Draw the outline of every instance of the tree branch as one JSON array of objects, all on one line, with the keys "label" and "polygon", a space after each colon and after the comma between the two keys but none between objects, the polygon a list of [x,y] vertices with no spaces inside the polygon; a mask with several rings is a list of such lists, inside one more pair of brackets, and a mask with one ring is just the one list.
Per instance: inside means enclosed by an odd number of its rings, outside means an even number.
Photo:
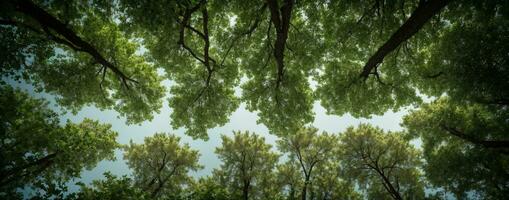
[{"label": "tree branch", "polygon": [[288,37],[288,30],[289,32],[291,14],[294,3],[294,0],[286,0],[280,9],[277,0],[267,0],[267,4],[268,4],[271,15],[271,20],[275,27],[276,31],[276,40],[274,46],[274,56],[276,60],[277,68],[276,89],[278,89],[282,81],[284,74],[284,53],[286,41]]},{"label": "tree branch", "polygon": [[[64,40],[55,36],[52,40],[57,42],[68,46],[73,49],[88,53],[91,56],[99,63],[105,67],[113,71],[121,80],[124,85],[129,89],[128,81],[138,83],[136,80],[132,79],[126,75],[119,69],[110,62],[94,47],[89,43],[85,41],[63,23],[40,7],[28,0],[18,0],[14,2],[16,10],[32,18],[40,24],[43,28],[53,30],[60,35],[66,39]],[[50,31],[46,31],[47,34]]]},{"label": "tree branch", "polygon": [[388,41],[380,47],[374,55],[370,57],[368,61],[365,65],[360,75],[361,78],[367,79],[372,70],[381,63],[382,63],[384,58],[395,49],[402,43],[409,39],[419,31],[424,25],[427,22],[435,15],[439,13],[451,0],[429,0],[427,1],[421,1],[416,9],[402,26],[392,35]]},{"label": "tree branch", "polygon": [[459,130],[453,127],[451,127],[447,126],[443,124],[442,123],[441,128],[445,130],[451,134],[460,138],[466,141],[470,142],[474,144],[479,145],[485,148],[496,149],[509,149],[509,140],[493,141],[485,140],[481,140],[466,134]]},{"label": "tree branch", "polygon": [[[48,167],[52,165],[53,161],[55,158],[59,153],[60,152],[56,152],[47,155],[32,162],[30,162],[24,165],[8,170],[4,172],[0,173],[0,186],[6,185],[7,184],[21,177],[30,175],[33,176],[37,176],[37,175]],[[23,175],[19,174],[26,170],[33,167],[39,167],[39,170],[36,170],[36,173],[28,173],[28,172]]]}]

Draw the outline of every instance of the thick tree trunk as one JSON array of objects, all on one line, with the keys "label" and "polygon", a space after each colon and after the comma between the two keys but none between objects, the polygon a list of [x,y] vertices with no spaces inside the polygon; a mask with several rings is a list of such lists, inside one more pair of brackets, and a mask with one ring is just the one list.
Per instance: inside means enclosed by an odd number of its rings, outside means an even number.
[{"label": "thick tree trunk", "polygon": [[421,0],[418,7],[416,9],[401,27],[392,35],[388,41],[380,47],[374,55],[370,57],[368,61],[363,68],[363,70],[359,76],[363,78],[367,78],[372,71],[378,64],[382,62],[385,57],[399,46],[399,45],[407,40],[417,33],[432,17],[440,12],[451,0]]}]

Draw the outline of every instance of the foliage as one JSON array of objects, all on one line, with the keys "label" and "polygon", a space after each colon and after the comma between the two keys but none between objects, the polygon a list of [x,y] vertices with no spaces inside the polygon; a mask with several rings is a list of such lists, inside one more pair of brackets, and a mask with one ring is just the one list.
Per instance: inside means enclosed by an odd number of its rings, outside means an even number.
[{"label": "foliage", "polygon": [[136,186],[141,188],[145,191],[149,193],[151,198],[164,198],[175,194],[179,194],[182,186],[189,183],[191,178],[186,174],[191,170],[195,171],[203,167],[198,164],[199,155],[198,151],[191,149],[188,144],[182,145],[179,144],[180,138],[171,134],[157,133],[150,137],[146,137],[143,144],[136,144],[131,141],[129,145],[125,147],[124,159],[126,159],[129,167],[133,170],[133,174]]},{"label": "foliage", "polygon": [[337,140],[336,136],[326,133],[318,134],[318,129],[314,128],[304,128],[294,134],[290,134],[277,142],[279,150],[289,154],[289,159],[298,163],[301,171],[303,184],[301,191],[302,191],[301,196],[303,200],[308,199],[308,186],[313,183],[313,175],[312,173],[314,168],[321,164],[329,161],[333,155]]},{"label": "foliage", "polygon": [[38,195],[42,195],[48,198],[53,195],[60,196],[66,189],[64,183],[74,178],[79,178],[82,169],[92,169],[100,161],[104,159],[114,160],[113,150],[119,146],[115,140],[117,133],[111,130],[111,125],[103,124],[86,118],[78,124],[68,122],[63,126],[59,125],[58,115],[48,108],[48,104],[45,100],[31,98],[27,93],[3,85],[0,89],[0,136],[1,144],[0,163],[1,169],[0,196],[12,195],[20,188],[29,187]]},{"label": "foliage", "polygon": [[228,191],[238,198],[247,200],[248,199],[256,198],[249,195],[255,193],[263,188],[259,185],[266,176],[271,176],[266,172],[271,172],[279,158],[279,155],[271,151],[271,145],[265,143],[265,139],[253,133],[243,132],[234,132],[232,139],[222,134],[222,146],[216,148],[216,153],[221,161],[223,162],[220,168],[213,173],[220,178],[220,183],[228,188]]},{"label": "foliage", "polygon": [[91,183],[91,187],[84,185],[86,184],[81,183],[81,188],[79,194],[74,194],[73,193],[74,197],[67,197],[70,199],[74,198],[82,200],[109,199],[107,200],[124,199],[141,200],[145,199],[149,199],[147,194],[139,188],[135,187],[133,183],[132,179],[126,176],[125,175],[119,178],[115,176],[108,172],[103,175],[107,178],[104,180],[96,180]]},{"label": "foliage", "polygon": [[57,31],[32,16],[30,12],[23,12],[18,7],[25,2],[31,1],[10,1],[2,2],[2,7],[17,7],[1,13],[2,22],[8,25],[0,25],[0,43],[4,53],[0,57],[2,65],[1,75],[13,78],[17,80],[24,80],[36,86],[38,91],[43,91],[55,95],[59,104],[76,112],[84,106],[93,105],[101,109],[114,109],[127,119],[128,123],[138,123],[153,118],[153,113],[158,111],[161,107],[164,89],[161,85],[162,80],[158,75],[155,68],[136,52],[140,48],[140,44],[130,41],[114,22],[111,7],[103,6],[106,2],[100,1],[83,2],[79,1],[52,1],[47,3],[36,3],[46,12],[64,23],[74,31],[77,36],[94,47],[98,54],[104,55],[104,59],[129,78],[137,82],[125,80],[111,67],[107,67],[77,44],[74,44],[62,35],[75,33]]},{"label": "foliage", "polygon": [[[185,128],[186,134],[195,139],[208,139],[208,129],[225,125],[232,114],[241,104],[259,116],[258,121],[279,137],[278,148],[289,157],[284,163],[278,163],[279,156],[256,134],[235,133],[233,139],[223,136],[223,146],[216,151],[224,163],[211,179],[193,182],[186,172],[199,169],[197,152],[179,144],[179,137],[158,133],[141,144],[131,143],[126,149],[125,157],[134,173],[133,187],[147,189],[152,197],[183,198],[190,194],[201,198],[207,194],[217,194],[219,198],[265,198],[359,198],[352,185],[359,185],[369,199],[423,199],[423,182],[459,199],[469,198],[502,199],[509,193],[508,139],[509,101],[509,2],[502,0],[477,1],[425,0],[362,1],[260,0],[251,1],[233,0],[151,1],[145,0],[83,1],[7,0],[0,2],[0,26],[1,148],[0,195],[16,197],[18,188],[28,185],[41,192],[41,198],[62,197],[67,181],[78,176],[82,168],[90,168],[103,159],[111,159],[116,135],[109,126],[87,119],[80,123],[60,124],[57,114],[47,108],[47,104],[6,86],[14,80],[35,85],[36,92],[45,92],[55,96],[58,104],[76,113],[85,106],[116,110],[129,124],[151,120],[160,109],[167,89],[161,85],[164,79],[170,80],[169,99],[171,124],[174,129]],[[338,138],[333,134],[318,134],[316,129],[306,128],[314,121],[313,104],[318,100],[329,114],[369,117],[404,108],[416,108],[404,120],[404,133],[386,133],[380,129],[365,125],[349,129]],[[91,194],[129,185],[126,177],[118,178],[112,176],[90,188],[83,188]],[[422,154],[408,143],[412,140],[422,143]],[[218,189],[218,185],[227,187],[226,194]]]},{"label": "foliage", "polygon": [[315,170],[315,176],[311,191],[312,195],[318,199],[342,199],[359,200],[363,198],[360,193],[354,189],[354,185],[352,182],[347,180],[348,175],[346,174],[344,169],[340,165],[341,160],[339,161],[332,159],[325,163],[321,163]]},{"label": "foliage", "polygon": [[441,98],[429,104],[424,105],[404,118],[404,125],[408,130],[410,137],[418,137],[422,140],[424,157],[426,161],[423,167],[427,178],[435,187],[442,187],[453,193],[459,198],[466,198],[472,191],[488,199],[499,199],[509,192],[507,174],[508,162],[507,147],[496,145],[505,139],[508,127],[503,125],[509,117],[507,111],[495,109],[493,105],[475,104],[464,105],[455,103],[448,98]]},{"label": "foliage", "polygon": [[206,177],[204,178],[200,178],[198,181],[194,182],[188,190],[190,194],[187,197],[187,199],[200,200],[228,200],[232,199],[229,194],[225,187],[224,187],[211,177]]},{"label": "foliage", "polygon": [[420,152],[413,147],[400,133],[385,132],[379,128],[364,124],[360,124],[358,128],[349,127],[341,136],[341,143],[339,147],[343,168],[350,178],[358,183],[362,188],[366,190],[370,199],[424,199],[423,184],[420,179],[421,173],[417,168],[420,163]]}]

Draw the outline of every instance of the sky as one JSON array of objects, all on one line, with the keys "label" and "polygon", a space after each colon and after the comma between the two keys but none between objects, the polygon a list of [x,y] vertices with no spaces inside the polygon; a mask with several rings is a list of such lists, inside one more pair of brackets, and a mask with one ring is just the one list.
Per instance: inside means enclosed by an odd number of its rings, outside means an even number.
[{"label": "sky", "polygon": [[[249,131],[263,136],[267,142],[273,146],[273,150],[277,150],[275,146],[275,141],[279,138],[270,134],[267,128],[262,124],[257,123],[258,118],[256,113],[246,110],[244,102],[231,116],[228,123],[223,126],[208,130],[209,140],[205,141],[200,139],[194,140],[190,137],[184,134],[185,129],[183,128],[176,130],[172,129],[170,115],[172,111],[168,104],[167,100],[170,94],[168,92],[160,112],[154,116],[153,120],[144,122],[141,124],[127,125],[125,118],[119,117],[119,113],[113,110],[101,110],[91,106],[85,107],[75,115],[70,112],[60,115],[61,123],[65,124],[67,120],[77,123],[81,122],[84,118],[88,118],[112,125],[112,130],[118,132],[117,142],[121,144],[129,144],[130,140],[136,143],[143,143],[144,138],[159,132],[175,134],[181,138],[181,144],[188,143],[192,149],[198,150],[201,154],[199,162],[204,168],[195,172],[190,172],[190,175],[197,177],[207,176],[212,174],[212,170],[219,167],[221,162],[215,154],[215,148],[221,145],[221,135],[233,136],[233,131]],[[313,111],[315,115],[314,121],[311,125],[317,128],[321,131],[338,134],[350,126],[356,126],[361,123],[368,123],[379,127],[385,130],[396,131],[402,131],[400,124],[403,116],[408,113],[409,107],[396,112],[389,111],[381,116],[374,116],[369,119],[360,118],[360,119],[355,118],[348,114],[342,116],[330,115],[326,114],[326,111],[317,100],[314,104]],[[81,178],[76,179],[69,183],[69,187],[70,191],[76,191],[80,188],[74,184],[80,182],[87,184],[94,180],[100,179],[104,178],[103,173],[109,171],[113,174],[118,175],[130,175],[130,171],[126,163],[123,159],[123,152],[117,149],[115,152],[116,157],[116,161],[102,161],[94,168],[90,170],[83,170]],[[43,93],[35,93],[32,85],[13,83],[14,86],[22,89],[30,93],[35,97],[47,99],[52,107],[57,111],[62,110],[55,104],[54,96]],[[168,88],[172,85],[171,81],[167,80],[162,83]]]}]

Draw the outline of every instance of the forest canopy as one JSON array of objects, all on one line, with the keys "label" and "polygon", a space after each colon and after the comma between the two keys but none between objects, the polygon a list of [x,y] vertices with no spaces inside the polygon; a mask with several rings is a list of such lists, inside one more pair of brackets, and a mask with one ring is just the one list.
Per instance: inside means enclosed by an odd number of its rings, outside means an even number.
[{"label": "forest canopy", "polygon": [[[230,0],[119,0],[115,1],[6,0],[0,2],[0,199],[20,199],[25,188],[36,191],[36,198],[117,199],[380,199],[503,199],[509,192],[509,0],[368,0],[364,1],[256,0],[252,1]],[[75,113],[88,106],[115,111],[129,124],[139,124],[153,119],[161,110],[166,99],[172,111],[169,117],[173,129],[184,128],[185,134],[197,140],[209,139],[208,129],[224,126],[241,104],[259,117],[257,122],[267,127],[270,133],[279,137],[275,145],[268,144],[258,133],[236,131],[232,137],[221,135],[222,144],[215,152],[223,164],[209,176],[196,179],[187,174],[203,167],[198,161],[201,153],[180,142],[180,137],[171,133],[156,133],[139,144],[120,145],[116,140],[117,134],[107,122],[85,119],[79,123],[60,121],[58,112],[51,109],[46,100],[30,96],[34,91],[54,95],[58,106]],[[359,118],[367,118],[406,108],[411,110],[402,120],[403,131],[392,132],[367,124],[332,133],[321,132],[310,124],[314,121],[313,105],[318,101],[328,114],[341,116],[347,114]],[[132,175],[119,177],[107,172],[104,180],[97,180],[74,193],[67,192],[66,184],[101,161],[115,159],[114,150],[122,150]],[[15,88],[15,81],[35,86],[31,94]],[[163,84],[167,79],[172,83],[168,89]]]}]

